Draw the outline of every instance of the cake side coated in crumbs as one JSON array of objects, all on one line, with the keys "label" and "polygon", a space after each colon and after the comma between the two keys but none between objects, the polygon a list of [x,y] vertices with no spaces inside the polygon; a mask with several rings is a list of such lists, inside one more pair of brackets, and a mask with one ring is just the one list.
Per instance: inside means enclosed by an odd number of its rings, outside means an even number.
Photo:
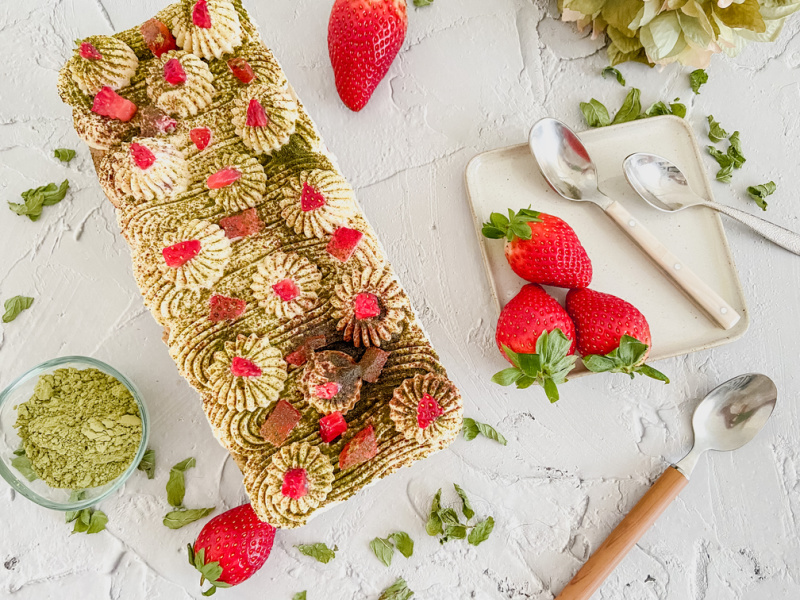
[{"label": "cake side coated in crumbs", "polygon": [[72,108],[76,131],[91,149],[101,187],[117,210],[118,224],[131,249],[135,279],[153,316],[165,329],[165,340],[180,372],[198,392],[217,440],[230,451],[243,473],[245,487],[258,517],[280,528],[302,527],[319,509],[347,499],[368,484],[451,444],[462,427],[462,399],[444,370],[348,184],[326,152],[316,128],[238,0],[187,0],[168,6],[140,28],[81,40],[59,76],[59,94]]}]

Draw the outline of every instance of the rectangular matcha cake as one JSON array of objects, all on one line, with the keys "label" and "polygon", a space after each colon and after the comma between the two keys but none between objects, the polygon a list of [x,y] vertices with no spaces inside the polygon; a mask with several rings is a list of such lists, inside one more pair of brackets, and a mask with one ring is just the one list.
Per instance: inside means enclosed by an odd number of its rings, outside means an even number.
[{"label": "rectangular matcha cake", "polygon": [[147,307],[165,330],[165,340],[179,370],[199,394],[215,435],[243,471],[245,487],[258,517],[280,528],[302,527],[320,508],[346,500],[364,486],[451,444],[461,427],[462,405],[458,390],[448,379],[353,192],[324,147],[314,125],[238,0],[185,0],[169,6],[141,26],[111,36],[97,35],[80,41],[59,76],[59,94],[72,108],[76,131],[91,149],[101,187],[116,209],[121,232],[130,245],[135,276]]}]

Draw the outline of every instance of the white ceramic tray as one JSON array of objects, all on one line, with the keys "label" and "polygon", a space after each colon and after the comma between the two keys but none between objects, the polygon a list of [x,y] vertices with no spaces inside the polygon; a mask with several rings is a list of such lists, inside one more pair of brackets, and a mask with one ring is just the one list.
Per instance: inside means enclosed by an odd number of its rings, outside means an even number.
[{"label": "white ceramic tray", "polygon": [[[653,342],[651,361],[714,347],[741,338],[750,324],[744,296],[719,215],[714,211],[699,207],[672,214],[662,213],[650,207],[630,188],[622,172],[622,159],[634,152],[653,152],[672,160],[683,170],[693,190],[705,199],[714,200],[694,134],[685,120],[672,116],[664,116],[587,131],[580,135],[597,167],[601,189],[611,198],[619,201],[642,223],[739,312],[741,319],[730,331],[720,328],[678,290],[600,208],[592,204],[566,201],[551,190],[539,172],[527,144],[490,151],[473,157],[466,170],[466,182],[477,234],[498,312],[526,283],[512,272],[504,257],[502,240],[489,240],[480,234],[481,227],[491,213],[527,207],[560,217],[572,226],[589,254],[594,272],[591,288],[616,295],[634,304],[644,313],[650,325]],[[566,290],[547,288],[562,302]]]}]

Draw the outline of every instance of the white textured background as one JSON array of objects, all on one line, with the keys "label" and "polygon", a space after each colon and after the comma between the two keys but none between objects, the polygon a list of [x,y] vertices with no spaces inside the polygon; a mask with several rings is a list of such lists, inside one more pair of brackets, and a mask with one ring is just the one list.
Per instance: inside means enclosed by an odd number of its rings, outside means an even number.
[{"label": "white textured background", "polygon": [[[782,396],[775,417],[753,444],[734,454],[707,456],[687,489],[602,588],[598,598],[700,600],[800,598],[800,468],[797,358],[800,348],[797,314],[800,260],[727,220],[726,227],[750,306],[753,326],[743,339],[728,346],[656,365],[674,379],[670,386],[611,376],[584,377],[565,386],[560,404],[550,407],[539,390],[507,391],[488,382],[503,363],[493,346],[493,311],[466,201],[462,171],[477,152],[524,141],[533,120],[550,114],[582,129],[578,102],[594,96],[616,108],[626,91],[597,75],[607,61],[599,45],[558,22],[555,7],[539,0],[438,0],[427,9],[409,9],[409,33],[401,55],[363,113],[351,114],[337,99],[327,56],[326,37],[329,0],[250,0],[246,5],[360,196],[451,375],[464,392],[467,415],[496,425],[510,440],[505,449],[486,440],[458,441],[448,450],[373,487],[300,530],[281,532],[264,571],[235,590],[219,592],[226,598],[285,600],[307,588],[309,600],[371,599],[401,574],[420,599],[551,599],[670,460],[677,460],[690,446],[689,419],[695,401],[718,382],[745,371],[760,370],[775,378]],[[168,509],[164,488],[170,466],[192,454],[199,465],[188,473],[187,505],[231,508],[244,500],[239,474],[206,425],[196,395],[177,373],[133,282],[127,247],[117,234],[113,211],[97,184],[88,153],[73,132],[68,108],[56,97],[56,76],[75,38],[133,27],[153,15],[165,0],[0,0],[0,300],[20,293],[36,297],[34,307],[0,330],[0,386],[38,362],[61,354],[87,354],[109,362],[138,382],[151,408],[158,467],[155,481],[136,474],[119,494],[101,504],[111,519],[105,534],[71,536],[61,514],[42,509],[0,488],[0,597],[18,600],[118,599],[179,600],[197,595],[198,579],[186,563],[183,547],[198,533],[200,523],[173,532],[160,524]],[[711,111],[728,130],[740,129],[748,161],[731,186],[715,184],[717,200],[756,212],[743,188],[772,178],[779,184],[767,217],[800,231],[795,185],[800,151],[800,18],[772,45],[748,48],[737,60],[715,59],[701,97],[690,94],[685,70],[622,66],[630,84],[642,88],[643,104],[680,97],[689,103],[689,119],[704,136],[705,116]],[[442,547],[424,533],[422,515],[436,489],[444,485],[446,500],[454,503],[453,480],[470,492],[479,515],[492,514],[498,522],[492,538],[477,549],[457,541]],[[72,185],[68,198],[33,223],[4,208],[22,191],[66,176]],[[415,556],[386,568],[371,555],[367,541],[401,528],[416,540]],[[340,546],[337,558],[326,566],[299,555],[292,545],[319,541]],[[68,167],[51,157],[54,147],[78,148],[78,158]]]}]

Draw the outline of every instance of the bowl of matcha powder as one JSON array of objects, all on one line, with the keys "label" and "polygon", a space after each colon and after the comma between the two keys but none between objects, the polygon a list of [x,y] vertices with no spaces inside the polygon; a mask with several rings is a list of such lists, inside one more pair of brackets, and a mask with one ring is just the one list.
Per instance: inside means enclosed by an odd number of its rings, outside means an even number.
[{"label": "bowl of matcha powder", "polygon": [[147,449],[148,419],[146,408],[136,387],[118,371],[106,364],[88,357],[69,356],[50,360],[30,370],[8,386],[0,395],[0,475],[19,493],[46,508],[75,511],[90,506],[117,490],[137,467]]}]

